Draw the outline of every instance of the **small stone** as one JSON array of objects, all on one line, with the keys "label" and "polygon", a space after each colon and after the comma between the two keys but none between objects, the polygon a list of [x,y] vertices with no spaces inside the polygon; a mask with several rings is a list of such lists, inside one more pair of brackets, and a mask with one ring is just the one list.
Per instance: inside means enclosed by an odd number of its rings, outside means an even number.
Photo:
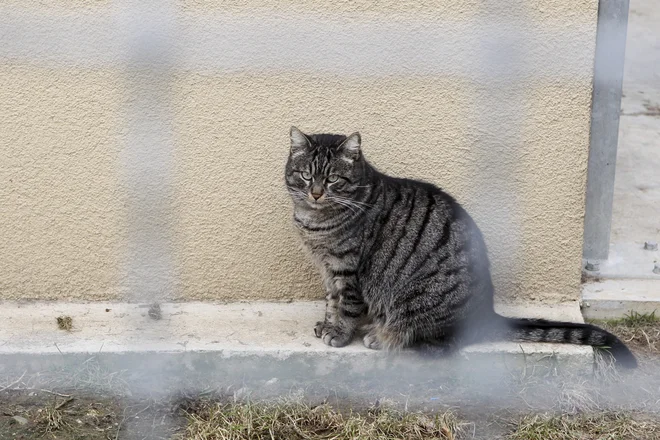
[{"label": "small stone", "polygon": [[658,274],[660,274],[660,264],[655,264],[654,266],[653,273]]},{"label": "small stone", "polygon": [[585,268],[588,271],[599,271],[599,263],[594,261],[587,261]]},{"label": "small stone", "polygon": [[277,378],[273,378],[267,381],[266,381],[265,385],[269,386],[272,385],[276,384],[278,381],[278,379]]},{"label": "small stone", "polygon": [[148,311],[148,316],[154,320],[158,320],[162,319],[162,314],[160,305],[157,303],[153,303],[150,307]]},{"label": "small stone", "polygon": [[18,423],[21,425],[26,425],[28,422],[29,421],[25,418],[21,416],[13,416],[13,419]]},{"label": "small stone", "polygon": [[658,250],[658,243],[654,241],[646,241],[644,244],[644,249],[647,250],[654,251]]}]

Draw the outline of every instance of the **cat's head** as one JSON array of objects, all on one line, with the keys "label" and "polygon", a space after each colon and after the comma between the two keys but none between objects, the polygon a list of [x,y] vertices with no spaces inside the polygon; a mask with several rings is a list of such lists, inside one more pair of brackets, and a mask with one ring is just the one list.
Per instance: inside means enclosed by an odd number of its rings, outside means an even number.
[{"label": "cat's head", "polygon": [[328,134],[316,134],[306,135],[295,127],[291,127],[290,132],[291,146],[285,176],[287,187],[295,203],[315,209],[321,209],[332,206],[346,206],[361,186],[364,169],[364,161],[361,151],[361,138],[359,133],[354,133],[349,136]]}]

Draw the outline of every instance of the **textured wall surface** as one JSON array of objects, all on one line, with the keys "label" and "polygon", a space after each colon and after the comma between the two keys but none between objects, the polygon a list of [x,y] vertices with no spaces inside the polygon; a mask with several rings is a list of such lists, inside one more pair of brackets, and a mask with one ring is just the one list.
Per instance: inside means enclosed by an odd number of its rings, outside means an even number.
[{"label": "textured wall surface", "polygon": [[503,300],[559,301],[578,298],[597,0],[404,2],[398,1],[257,1],[79,2],[0,1],[0,240],[0,299],[183,299],[212,300],[320,298],[322,294],[315,271],[300,250],[290,219],[292,210],[283,185],[283,169],[288,149],[288,127],[293,124],[305,131],[362,132],[366,157],[386,172],[435,182],[453,194],[473,214],[487,238],[499,297]]}]

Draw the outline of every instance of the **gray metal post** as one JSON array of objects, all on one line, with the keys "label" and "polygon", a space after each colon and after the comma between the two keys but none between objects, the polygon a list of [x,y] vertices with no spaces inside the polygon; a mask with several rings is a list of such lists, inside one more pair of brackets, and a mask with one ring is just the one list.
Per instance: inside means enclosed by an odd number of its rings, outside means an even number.
[{"label": "gray metal post", "polygon": [[600,0],[599,4],[593,90],[590,143],[586,197],[586,209],[584,223],[584,238],[583,257],[589,259],[606,259],[608,255],[610,234],[620,111],[629,4],[629,0]]}]

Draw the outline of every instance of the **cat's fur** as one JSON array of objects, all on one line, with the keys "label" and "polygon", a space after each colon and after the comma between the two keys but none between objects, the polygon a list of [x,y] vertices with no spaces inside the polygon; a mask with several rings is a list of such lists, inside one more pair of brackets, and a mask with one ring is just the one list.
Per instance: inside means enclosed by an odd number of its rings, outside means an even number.
[{"label": "cat's fur", "polygon": [[388,176],[378,171],[366,161],[362,152],[360,135],[355,133],[349,136],[325,134],[305,135],[293,126],[290,131],[291,145],[285,179],[294,204],[294,221],[306,247],[319,267],[327,294],[326,319],[317,323],[314,332],[326,344],[336,347],[347,346],[361,327],[365,329],[364,343],[368,348],[393,350],[418,345],[452,348],[479,341],[503,339],[542,342],[556,342],[607,347],[620,364],[635,368],[636,359],[626,346],[615,336],[593,325],[541,320],[505,318],[495,313],[493,303],[494,293],[485,243],[475,222],[451,196],[431,184]]}]

